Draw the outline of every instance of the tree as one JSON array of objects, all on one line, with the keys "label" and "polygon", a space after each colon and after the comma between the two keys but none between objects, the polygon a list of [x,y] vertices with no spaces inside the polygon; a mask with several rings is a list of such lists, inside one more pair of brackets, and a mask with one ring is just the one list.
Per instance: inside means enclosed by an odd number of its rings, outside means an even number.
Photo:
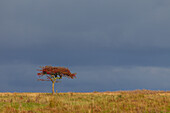
[{"label": "tree", "polygon": [[54,84],[57,82],[60,82],[56,80],[58,79],[62,79],[62,77],[72,78],[70,79],[76,78],[76,73],[71,73],[69,69],[65,67],[61,67],[49,66],[43,66],[39,68],[42,68],[37,70],[41,72],[37,73],[38,76],[40,77],[45,76],[45,79],[37,79],[40,81],[51,81],[52,83],[52,94],[55,94],[54,88]]}]

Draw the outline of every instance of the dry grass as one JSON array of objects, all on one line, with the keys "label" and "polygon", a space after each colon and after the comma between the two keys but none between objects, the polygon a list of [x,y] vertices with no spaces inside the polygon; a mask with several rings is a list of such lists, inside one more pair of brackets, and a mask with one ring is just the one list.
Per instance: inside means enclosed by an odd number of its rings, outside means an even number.
[{"label": "dry grass", "polygon": [[136,90],[132,91],[128,91],[104,92],[80,93],[75,93],[71,92],[65,93],[60,93],[53,95],[49,93],[0,93],[0,112],[5,113],[69,113],[102,113],[100,112],[109,113],[166,113],[170,112],[170,91],[161,91],[141,90]]}]

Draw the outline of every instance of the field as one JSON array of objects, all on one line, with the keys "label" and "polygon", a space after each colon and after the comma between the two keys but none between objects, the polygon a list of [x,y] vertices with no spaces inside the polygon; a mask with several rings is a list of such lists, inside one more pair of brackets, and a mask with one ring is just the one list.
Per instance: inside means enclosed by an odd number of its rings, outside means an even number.
[{"label": "field", "polygon": [[136,90],[132,91],[128,91],[104,92],[80,93],[69,92],[67,93],[58,93],[54,95],[52,95],[49,93],[0,93],[0,113],[170,113],[170,91],[161,91],[141,90]]}]

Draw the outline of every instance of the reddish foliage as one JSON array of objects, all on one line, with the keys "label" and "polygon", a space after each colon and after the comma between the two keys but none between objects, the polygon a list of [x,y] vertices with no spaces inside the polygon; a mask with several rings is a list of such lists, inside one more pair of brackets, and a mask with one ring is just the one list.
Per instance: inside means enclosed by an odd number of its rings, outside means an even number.
[{"label": "reddish foliage", "polygon": [[[62,77],[67,77],[72,79],[76,77],[76,73],[71,73],[69,69],[64,67],[59,67],[49,66],[45,66],[44,67],[40,67],[41,69],[37,70],[41,72],[36,74],[39,76],[40,78],[40,76],[44,76],[44,75],[48,78],[44,79],[37,79],[43,81],[51,80],[51,78],[59,77],[60,80]],[[47,76],[48,75],[50,76]]]},{"label": "reddish foliage", "polygon": [[37,73],[37,75],[41,75],[41,73]]}]

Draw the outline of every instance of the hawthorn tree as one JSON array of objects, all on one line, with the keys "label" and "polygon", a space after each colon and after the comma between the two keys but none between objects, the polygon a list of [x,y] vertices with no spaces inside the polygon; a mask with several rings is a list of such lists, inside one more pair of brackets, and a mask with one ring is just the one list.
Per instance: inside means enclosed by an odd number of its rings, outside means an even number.
[{"label": "hawthorn tree", "polygon": [[65,67],[61,67],[49,66],[43,66],[39,68],[42,68],[37,70],[41,72],[37,73],[38,76],[40,77],[45,76],[45,78],[43,79],[37,79],[40,81],[51,81],[52,83],[52,94],[55,94],[54,88],[54,84],[57,82],[60,82],[56,80],[61,79],[63,78],[61,77],[65,77],[70,78],[72,79],[76,77],[76,73],[71,73],[69,69]]}]

